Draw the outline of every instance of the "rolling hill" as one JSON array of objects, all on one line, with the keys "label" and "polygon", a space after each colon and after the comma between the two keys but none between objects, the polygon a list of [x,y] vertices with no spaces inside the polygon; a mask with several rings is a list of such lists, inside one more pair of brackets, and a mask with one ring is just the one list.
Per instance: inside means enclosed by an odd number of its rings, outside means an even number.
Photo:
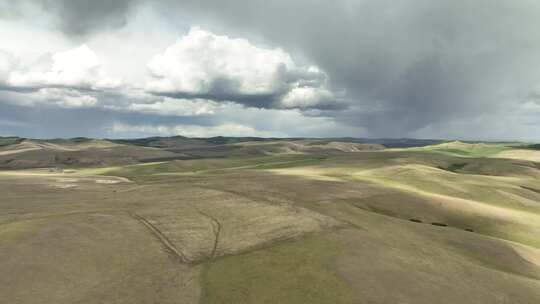
[{"label": "rolling hill", "polygon": [[1,139],[0,162],[10,159],[0,172],[0,272],[14,274],[0,277],[0,295],[11,303],[399,303],[539,303],[540,296],[540,164],[522,151],[536,152],[522,144],[446,142],[411,148],[387,148],[380,144],[332,139],[187,138],[172,137],[128,140],[60,139],[53,140]]}]

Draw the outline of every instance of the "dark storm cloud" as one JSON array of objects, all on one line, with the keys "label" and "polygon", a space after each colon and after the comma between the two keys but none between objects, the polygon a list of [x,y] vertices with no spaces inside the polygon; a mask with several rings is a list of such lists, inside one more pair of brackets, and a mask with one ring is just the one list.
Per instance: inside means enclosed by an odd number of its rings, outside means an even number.
[{"label": "dark storm cloud", "polygon": [[355,125],[365,126],[375,135],[395,136],[414,131],[434,122],[446,121],[519,106],[515,100],[517,94],[525,93],[540,82],[540,1],[434,1],[430,0],[406,1],[278,1],[170,1],[183,8],[188,8],[203,15],[210,14],[234,29],[242,30],[251,29],[254,35],[260,34],[279,45],[284,45],[286,49],[299,50],[325,70],[334,84],[345,87],[357,110],[332,113],[339,119]]},{"label": "dark storm cloud", "polygon": [[[248,107],[276,109],[285,108],[281,103],[282,98],[284,97],[285,93],[267,94],[246,94],[230,93],[230,91],[217,90],[213,90],[209,93],[201,94],[197,94],[177,92],[166,93],[156,92],[149,92],[156,96],[167,97],[181,100],[186,99],[203,99],[221,102],[233,102]],[[347,104],[338,102],[334,100],[330,100],[310,107],[306,107],[306,109],[331,110],[341,110],[347,107]]]},{"label": "dark storm cloud", "polygon": [[31,87],[17,87],[6,85],[0,84],[0,91],[16,92],[23,93],[30,93],[35,92],[39,90],[39,88]]},{"label": "dark storm cloud", "polygon": [[231,101],[248,106],[265,108],[270,107],[275,103],[277,103],[279,99],[286,92],[278,92],[274,94],[243,94],[239,93],[241,84],[239,82],[232,79],[220,78],[215,78],[208,86],[208,93],[194,93],[177,91],[171,92],[149,92],[154,95],[179,99],[205,99],[224,102],[227,101]]},{"label": "dark storm cloud", "polygon": [[276,103],[281,95],[267,94],[252,94],[254,95],[246,94],[233,94],[218,90],[213,92],[201,94],[196,94],[177,92],[165,93],[155,92],[151,93],[158,96],[168,97],[178,99],[205,99],[224,102],[231,101],[248,106],[264,108],[271,107],[273,103]]},{"label": "dark storm cloud", "polygon": [[66,138],[82,136],[100,138],[107,136],[107,129],[116,123],[121,123],[129,125],[136,125],[142,121],[148,124],[171,126],[181,124],[207,126],[212,126],[214,123],[212,118],[207,116],[185,117],[147,115],[143,113],[113,111],[102,108],[60,108],[53,105],[38,104],[31,107],[0,103],[0,136],[14,135],[33,138],[50,138],[52,133],[54,137],[62,137]]},{"label": "dark storm cloud", "polygon": [[[540,2],[533,0],[512,1],[498,0],[459,1],[443,0],[370,1],[366,0],[344,0],[338,1],[316,0],[250,0],[176,0],[150,1],[173,24],[183,15],[189,15],[191,20],[198,20],[211,31],[242,37],[281,47],[318,65],[328,74],[331,85],[345,89],[350,106],[347,110],[328,110],[320,112],[352,125],[367,128],[373,136],[405,136],[432,124],[441,124],[486,115],[498,115],[517,108],[537,92],[540,81]],[[134,4],[145,1],[41,1],[61,17],[64,31],[69,34],[86,33],[121,25]],[[268,100],[254,98],[255,106],[267,106]],[[214,94],[213,99],[230,99],[222,94]]]},{"label": "dark storm cloud", "polygon": [[74,35],[79,36],[105,29],[121,27],[126,24],[128,15],[130,10],[137,0],[36,0],[35,2],[46,10],[59,16],[60,20],[59,25],[62,31],[69,35]]}]

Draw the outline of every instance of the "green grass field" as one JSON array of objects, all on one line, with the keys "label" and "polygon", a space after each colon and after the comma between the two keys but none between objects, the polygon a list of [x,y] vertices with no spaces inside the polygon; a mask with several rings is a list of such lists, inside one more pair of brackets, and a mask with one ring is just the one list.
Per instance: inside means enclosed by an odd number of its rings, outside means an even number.
[{"label": "green grass field", "polygon": [[355,303],[352,287],[340,278],[336,270],[336,257],[341,254],[341,250],[336,242],[326,235],[308,237],[240,255],[230,256],[206,262],[201,276],[202,292],[201,303],[306,303]]},{"label": "green grass field", "polygon": [[454,142],[444,143],[436,145],[410,149],[410,150],[427,152],[432,153],[438,153],[450,156],[465,157],[487,157],[495,155],[506,150],[512,149],[517,144],[513,143],[496,143],[498,144],[490,143],[480,143],[470,144],[456,141]]}]

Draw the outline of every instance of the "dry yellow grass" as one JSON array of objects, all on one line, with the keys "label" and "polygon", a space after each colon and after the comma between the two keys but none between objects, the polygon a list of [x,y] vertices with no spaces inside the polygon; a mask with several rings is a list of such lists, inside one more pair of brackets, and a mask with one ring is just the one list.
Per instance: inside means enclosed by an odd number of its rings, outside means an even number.
[{"label": "dry yellow grass", "polygon": [[460,158],[441,153],[389,152],[333,154],[324,158],[309,158],[301,156],[160,162],[143,165],[67,171],[30,170],[0,172],[0,272],[17,275],[0,277],[0,294],[11,303],[401,303],[540,303],[540,197],[536,167],[501,159],[467,159],[466,173],[449,171],[450,165],[461,162]]},{"label": "dry yellow grass", "polygon": [[230,193],[208,189],[194,189],[184,192],[183,197],[176,202],[168,202],[166,209],[141,210],[139,214],[156,226],[176,247],[190,263],[196,263],[204,259],[217,257],[223,255],[234,254],[274,243],[280,240],[296,238],[307,233],[317,232],[337,227],[339,223],[331,218],[299,207],[281,204],[268,204],[252,200]]},{"label": "dry yellow grass", "polygon": [[540,151],[536,150],[516,149],[511,149],[513,150],[509,150],[503,151],[498,153],[491,157],[501,158],[516,159],[532,161],[536,162],[540,162]]}]

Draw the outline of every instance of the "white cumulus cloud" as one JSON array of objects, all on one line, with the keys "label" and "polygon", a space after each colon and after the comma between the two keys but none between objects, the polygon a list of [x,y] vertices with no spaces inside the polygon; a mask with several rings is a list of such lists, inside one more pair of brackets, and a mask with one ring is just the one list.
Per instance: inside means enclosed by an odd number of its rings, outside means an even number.
[{"label": "white cumulus cloud", "polygon": [[[329,90],[325,88],[328,76],[316,66],[300,66],[296,64],[288,53],[279,48],[265,48],[254,45],[246,39],[232,38],[223,35],[219,35],[194,27],[184,36],[162,53],[155,56],[148,64],[148,69],[152,77],[147,84],[147,89],[155,93],[178,94],[185,96],[199,96],[203,95],[210,98],[236,101],[247,105],[267,107],[280,106],[283,96],[287,96],[283,101],[286,107],[308,107],[316,106],[320,100],[328,103]],[[302,91],[315,93],[303,93],[311,99],[304,101],[297,99],[302,97]],[[248,98],[254,96],[267,96],[267,100]],[[307,87],[301,90],[297,87]],[[316,94],[320,97],[311,96]]]},{"label": "white cumulus cloud", "polygon": [[42,57],[40,61],[27,66],[18,66],[12,69],[8,75],[7,84],[14,87],[49,87],[53,86],[62,87],[71,87],[91,89],[99,89],[116,88],[121,85],[121,81],[108,76],[103,66],[95,53],[86,44],[76,48]]},{"label": "white cumulus cloud", "polygon": [[5,91],[1,91],[0,98],[4,103],[22,106],[49,105],[65,108],[87,108],[96,106],[99,100],[95,97],[81,92],[77,90],[66,88],[41,88],[37,90],[29,92]]},{"label": "white cumulus cloud", "polygon": [[155,79],[149,83],[149,89],[161,92],[180,92],[196,94],[210,93],[224,80],[229,87],[226,93],[247,94],[271,94],[282,88],[285,84],[282,74],[288,70],[295,69],[295,64],[287,53],[280,49],[265,49],[254,46],[247,39],[233,39],[226,36],[220,36],[198,28],[192,28],[189,33],[180,39],[163,53],[156,56],[149,62],[148,67]]},{"label": "white cumulus cloud", "polygon": [[323,105],[331,106],[336,103],[336,97],[333,92],[323,88],[309,87],[296,87],[291,90],[283,97],[281,101],[281,105],[285,108],[308,108],[318,106],[325,106]]},{"label": "white cumulus cloud", "polygon": [[164,136],[180,135],[190,137],[210,137],[219,136],[226,134],[229,136],[252,136],[269,137],[276,136],[276,133],[270,132],[259,131],[250,126],[234,123],[228,123],[211,126],[205,126],[185,124],[183,125],[132,125],[117,122],[107,129],[108,133],[114,136],[125,136],[129,137],[136,136],[145,136],[158,134]]},{"label": "white cumulus cloud", "polygon": [[96,97],[83,94],[76,90],[67,89],[59,88],[43,88],[30,95],[32,99],[39,103],[45,103],[54,104],[61,107],[68,108],[79,108],[92,107],[96,105],[98,101]]},{"label": "white cumulus cloud", "polygon": [[14,56],[8,52],[1,50],[0,51],[0,85],[5,85],[12,70],[16,63],[15,60]]},{"label": "white cumulus cloud", "polygon": [[215,102],[199,99],[192,100],[184,99],[163,98],[159,101],[155,101],[151,103],[131,103],[126,109],[129,111],[151,114],[175,116],[191,116],[210,115],[215,114],[215,109],[219,107]]}]

